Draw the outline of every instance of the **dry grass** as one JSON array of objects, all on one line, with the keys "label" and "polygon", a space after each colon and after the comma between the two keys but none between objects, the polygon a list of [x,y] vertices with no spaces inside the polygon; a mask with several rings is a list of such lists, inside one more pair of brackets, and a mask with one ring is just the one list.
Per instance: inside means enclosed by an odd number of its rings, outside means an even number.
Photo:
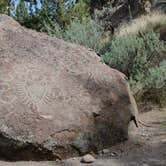
[{"label": "dry grass", "polygon": [[129,23],[121,26],[117,32],[116,31],[116,36],[124,36],[130,34],[136,34],[140,32],[145,32],[151,30],[157,31],[164,26],[165,28],[166,26],[166,14],[165,14],[161,12],[158,11],[154,12],[148,15],[144,15],[139,18],[133,20]]}]

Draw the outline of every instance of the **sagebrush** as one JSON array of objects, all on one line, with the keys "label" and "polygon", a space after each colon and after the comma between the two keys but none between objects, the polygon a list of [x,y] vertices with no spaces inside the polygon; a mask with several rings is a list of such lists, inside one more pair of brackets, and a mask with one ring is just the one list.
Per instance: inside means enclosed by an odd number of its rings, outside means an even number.
[{"label": "sagebrush", "polygon": [[81,22],[78,20],[74,20],[67,28],[63,35],[63,39],[70,42],[79,44],[89,48],[91,48],[95,50],[99,50],[100,48],[98,47],[100,47],[98,43],[100,40],[103,33],[103,28],[94,21],[90,19],[87,19],[82,22]]},{"label": "sagebrush", "polygon": [[105,54],[102,58],[105,63],[110,65],[112,67],[117,69],[126,74],[129,79],[130,84],[133,92],[138,98],[153,87],[154,89],[160,87],[161,88],[165,86],[166,77],[165,74],[166,68],[165,61],[162,61],[166,58],[165,54],[166,49],[164,43],[164,42],[159,39],[160,35],[159,34],[152,31],[145,33],[132,34],[128,34],[128,36],[119,36],[114,38],[110,45],[109,51],[105,53]]}]

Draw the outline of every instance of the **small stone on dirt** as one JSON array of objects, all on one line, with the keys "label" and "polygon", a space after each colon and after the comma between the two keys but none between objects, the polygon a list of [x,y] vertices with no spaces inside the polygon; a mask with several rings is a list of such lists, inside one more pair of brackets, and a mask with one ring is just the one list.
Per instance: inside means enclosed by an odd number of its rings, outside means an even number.
[{"label": "small stone on dirt", "polygon": [[92,155],[88,154],[86,155],[81,158],[81,162],[84,163],[92,163],[96,160],[95,159]]},{"label": "small stone on dirt", "polygon": [[149,165],[145,163],[141,166],[149,166]]},{"label": "small stone on dirt", "polygon": [[162,143],[166,143],[166,139],[162,139],[161,141]]},{"label": "small stone on dirt", "polygon": [[112,152],[110,155],[112,156],[110,157],[114,157],[118,155],[116,152]]}]

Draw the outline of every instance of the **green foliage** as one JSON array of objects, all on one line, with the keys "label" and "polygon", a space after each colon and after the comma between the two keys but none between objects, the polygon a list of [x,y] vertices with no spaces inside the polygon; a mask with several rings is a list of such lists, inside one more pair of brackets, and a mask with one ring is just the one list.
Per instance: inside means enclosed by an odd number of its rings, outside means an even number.
[{"label": "green foliage", "polygon": [[159,65],[149,69],[148,72],[149,72],[149,76],[147,77],[145,81],[146,81],[146,84],[145,84],[147,88],[152,89],[150,88],[155,88],[159,89],[165,86],[166,86],[166,60],[165,60],[161,62],[160,63]]},{"label": "green foliage", "polygon": [[161,107],[166,106],[166,97],[165,99],[166,93],[166,60],[165,60],[161,62],[159,62],[161,63],[153,68],[148,69],[149,75],[145,80],[145,87],[146,91],[144,96],[142,96],[142,100],[149,100],[160,105]]},{"label": "green foliage", "polygon": [[68,18],[67,11],[65,10],[67,10],[64,5],[65,1],[66,0],[58,0],[56,11],[55,15],[56,19],[56,21],[61,27],[65,27],[68,23],[69,25],[69,19]]},{"label": "green foliage", "polygon": [[0,3],[0,13],[5,13],[7,9],[7,1],[5,0],[1,0]]},{"label": "green foliage", "polygon": [[63,38],[67,41],[68,41],[82,45],[87,46],[85,47],[91,48],[97,50],[99,49],[98,42],[101,37],[102,33],[103,33],[103,29],[97,23],[90,19],[87,19],[82,22],[78,20],[74,20],[71,24],[72,25],[69,25],[64,33]]},{"label": "green foliage", "polygon": [[12,9],[13,5],[13,4],[12,0],[0,0],[0,13],[6,14],[10,15],[10,10]]},{"label": "green foliage", "polygon": [[165,86],[164,82],[165,80],[165,75],[163,75],[165,67],[165,62],[160,64],[161,59],[165,59],[165,53],[166,49],[164,43],[159,38],[159,34],[155,33],[151,31],[146,33],[141,32],[138,34],[128,34],[128,36],[119,36],[113,39],[113,40],[110,47],[108,52],[103,56],[103,61],[113,67],[119,70],[127,75],[129,79],[132,90],[135,95],[142,95],[142,94],[150,89],[153,84],[154,88],[158,88],[159,85]]},{"label": "green foliage", "polygon": [[[47,34],[51,34],[53,33],[58,35],[60,29],[58,25],[53,20],[53,15],[51,15],[50,10],[54,6],[52,6],[53,4],[47,4],[48,2],[47,0],[43,1],[42,0],[43,4],[40,10],[39,8],[38,10],[36,1],[30,1],[30,5],[26,5],[28,4],[24,1],[26,0],[20,0],[20,1],[16,8],[16,13],[14,17],[20,24],[27,27],[28,28],[34,29],[38,31],[45,32],[49,33]],[[51,7],[49,6],[51,5]],[[34,10],[35,8],[35,12]]]},{"label": "green foliage", "polygon": [[23,24],[25,20],[28,16],[28,8],[25,3],[24,0],[20,0],[20,1],[16,9],[16,16],[15,17],[17,18],[17,22],[18,21],[22,24]]},{"label": "green foliage", "polygon": [[72,3],[69,8],[68,11],[69,16],[70,14],[70,20],[77,19],[81,21],[81,23],[84,19],[85,18],[86,18],[90,16],[90,11],[89,2],[85,0],[80,0],[76,3]]},{"label": "green foliage", "polygon": [[[26,0],[20,0],[19,3],[16,8],[16,15],[15,13],[14,18],[22,25],[28,27],[26,28],[36,29],[38,31],[42,31],[46,32],[45,25],[46,23],[48,27],[53,22],[49,22],[52,20],[51,19],[45,5],[42,6],[40,10],[39,8],[38,10],[36,1],[29,1],[30,5],[26,5],[28,4],[24,1]],[[34,12],[32,8],[35,8],[35,10]]]},{"label": "green foliage", "polygon": [[68,7],[67,7],[63,4],[67,1],[65,0],[58,0],[56,14],[55,13],[56,21],[61,27],[65,28],[70,24],[72,20],[77,19],[81,21],[85,18],[88,17],[89,17],[89,9],[88,2],[84,1],[86,0],[81,0],[76,3],[70,3]]},{"label": "green foliage", "polygon": [[[81,22],[85,19],[83,18],[89,17],[89,12],[88,1],[84,0],[81,0],[76,3],[70,3],[67,7],[66,4],[66,0],[56,0],[58,1],[52,0],[41,0],[42,5],[40,9],[38,9],[36,0],[20,0],[19,3],[16,8],[16,14],[14,18],[23,25],[27,27],[32,29],[36,29],[38,31],[43,31],[48,32],[52,34],[59,32],[59,28],[65,30],[68,25],[74,20],[77,19],[81,21]],[[26,5],[28,1],[29,5]]]}]

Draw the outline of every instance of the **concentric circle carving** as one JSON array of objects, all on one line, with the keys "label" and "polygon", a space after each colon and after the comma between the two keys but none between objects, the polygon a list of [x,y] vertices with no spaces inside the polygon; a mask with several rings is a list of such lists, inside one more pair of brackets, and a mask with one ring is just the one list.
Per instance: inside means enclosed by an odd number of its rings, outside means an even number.
[{"label": "concentric circle carving", "polygon": [[[54,88],[55,71],[51,65],[35,60],[37,61],[23,61],[20,63],[16,62],[13,66],[13,63],[3,65],[0,75],[0,103],[3,104],[12,104],[17,99],[18,101],[32,109],[37,109],[42,106],[48,104],[52,99],[51,97],[53,96]],[[10,66],[9,68],[7,67]]]}]

